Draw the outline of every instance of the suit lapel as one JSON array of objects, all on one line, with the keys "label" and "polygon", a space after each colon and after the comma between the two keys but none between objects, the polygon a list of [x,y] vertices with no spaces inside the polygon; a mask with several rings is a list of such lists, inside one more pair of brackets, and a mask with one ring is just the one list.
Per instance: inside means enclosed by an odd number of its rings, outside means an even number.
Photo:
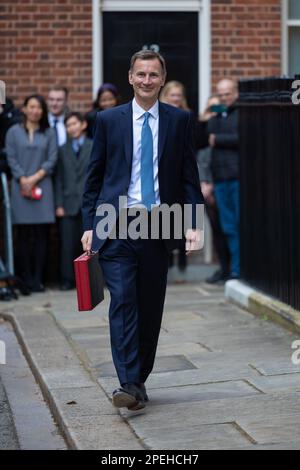
[{"label": "suit lapel", "polygon": [[91,149],[91,147],[89,142],[86,137],[85,139],[81,149],[78,160],[80,161],[84,160],[89,157]]},{"label": "suit lapel", "polygon": [[74,162],[74,161],[76,158],[76,156],[73,150],[71,140],[68,140],[67,145],[67,153],[66,164],[68,168],[69,171],[74,172],[75,167]]},{"label": "suit lapel", "polygon": [[159,102],[159,124],[158,145],[158,161],[160,162],[163,152],[166,140],[168,127],[170,118],[168,110],[163,104]]},{"label": "suit lapel", "polygon": [[81,170],[85,169],[86,162],[89,158],[89,144],[87,140],[87,138],[86,137],[82,146],[78,157],[74,155],[76,161],[75,165],[78,172],[83,171]]},{"label": "suit lapel", "polygon": [[[130,102],[126,105],[125,105],[121,112],[120,118],[124,144],[126,161],[130,169],[132,164],[133,144],[133,134],[132,111],[132,102]],[[161,103],[159,103],[159,123],[158,146],[158,162],[161,159],[163,152],[166,140],[168,127],[170,119],[169,112],[167,108]]]},{"label": "suit lapel", "polygon": [[121,112],[120,118],[124,144],[125,154],[126,160],[130,170],[132,165],[133,143],[133,134],[132,111],[132,102],[128,102],[124,107]]}]

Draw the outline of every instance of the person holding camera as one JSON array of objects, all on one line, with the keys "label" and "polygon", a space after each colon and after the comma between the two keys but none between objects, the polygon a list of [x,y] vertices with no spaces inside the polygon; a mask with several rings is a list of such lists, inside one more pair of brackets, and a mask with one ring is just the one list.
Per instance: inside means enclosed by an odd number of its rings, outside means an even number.
[{"label": "person holding camera", "polygon": [[211,167],[213,182],[214,193],[218,208],[222,230],[226,237],[230,255],[230,268],[229,279],[237,279],[240,275],[240,256],[239,233],[239,154],[238,147],[239,143],[238,128],[238,110],[236,104],[238,97],[238,90],[236,82],[227,78],[220,81],[217,85],[217,95],[220,101],[220,105],[215,116],[210,119],[207,124],[207,131],[209,135],[209,144],[211,148]]},{"label": "person holding camera", "polygon": [[[212,275],[205,279],[206,282],[210,284],[222,284],[228,279],[230,272],[230,255],[226,238],[221,226],[219,213],[214,192],[213,178],[211,169],[212,149],[207,142],[205,147],[198,151],[197,155],[197,159],[201,189],[205,202],[205,208],[212,230],[213,246],[219,262],[219,267]],[[214,95],[209,98],[205,109],[200,116],[200,122],[207,132],[207,123],[219,113],[223,110],[223,105],[220,104],[218,97]]]}]

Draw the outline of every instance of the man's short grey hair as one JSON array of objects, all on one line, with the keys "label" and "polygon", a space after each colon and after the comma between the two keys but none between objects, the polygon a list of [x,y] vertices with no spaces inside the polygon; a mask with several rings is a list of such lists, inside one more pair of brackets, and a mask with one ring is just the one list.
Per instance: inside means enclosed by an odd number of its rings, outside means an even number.
[{"label": "man's short grey hair", "polygon": [[233,90],[236,91],[238,91],[238,82],[234,79],[229,77],[225,77],[218,81],[217,85],[217,89],[220,85],[228,84],[231,85]]},{"label": "man's short grey hair", "polygon": [[139,59],[142,60],[152,60],[156,59],[160,62],[162,69],[164,77],[165,76],[167,72],[166,68],[166,64],[165,60],[161,54],[152,50],[142,50],[137,52],[131,57],[130,64],[130,72],[132,72],[134,67],[135,62]]}]

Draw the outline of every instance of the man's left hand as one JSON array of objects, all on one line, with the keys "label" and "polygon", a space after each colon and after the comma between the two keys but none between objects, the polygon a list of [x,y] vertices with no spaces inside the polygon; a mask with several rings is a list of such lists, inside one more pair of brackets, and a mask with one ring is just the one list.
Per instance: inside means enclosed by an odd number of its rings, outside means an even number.
[{"label": "man's left hand", "polygon": [[187,255],[194,251],[202,249],[204,244],[204,231],[199,229],[188,229],[185,236],[186,240],[186,244],[185,247]]}]

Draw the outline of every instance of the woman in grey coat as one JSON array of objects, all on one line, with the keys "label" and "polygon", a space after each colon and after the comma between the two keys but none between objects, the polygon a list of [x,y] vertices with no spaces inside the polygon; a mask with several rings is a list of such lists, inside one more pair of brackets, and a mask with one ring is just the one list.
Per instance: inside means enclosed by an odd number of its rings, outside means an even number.
[{"label": "woman in grey coat", "polygon": [[20,276],[31,292],[44,292],[43,277],[47,252],[48,232],[50,224],[55,223],[55,215],[52,176],[57,160],[57,149],[55,132],[49,126],[47,115],[47,106],[43,97],[39,95],[31,95],[25,99],[23,108],[24,116],[24,123],[13,125],[6,134],[6,146],[7,158],[13,177],[11,191],[11,199],[13,223],[17,226],[17,262]]}]

